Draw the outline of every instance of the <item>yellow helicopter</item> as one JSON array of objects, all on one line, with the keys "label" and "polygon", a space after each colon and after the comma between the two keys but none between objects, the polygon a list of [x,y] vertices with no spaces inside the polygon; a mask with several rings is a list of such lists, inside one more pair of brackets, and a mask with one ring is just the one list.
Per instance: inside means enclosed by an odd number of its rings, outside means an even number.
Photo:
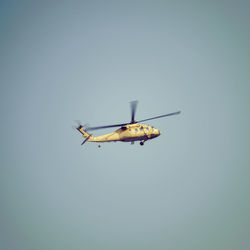
[{"label": "yellow helicopter", "polygon": [[[152,126],[144,125],[138,123],[141,122],[156,119],[164,117],[169,116],[180,114],[180,111],[154,117],[138,121],[135,121],[135,114],[138,101],[130,101],[131,111],[131,122],[127,123],[118,124],[102,126],[94,127],[82,126],[80,123],[78,127],[75,127],[82,135],[85,139],[81,145],[87,142],[95,142],[99,143],[98,147],[101,147],[101,143],[106,142],[114,142],[118,141],[127,142],[131,142],[132,145],[136,141],[140,141],[140,145],[143,146],[146,141],[153,139],[161,135],[160,131]],[[111,128],[114,127],[121,127],[113,132],[95,137],[91,134],[88,133],[88,131],[100,129]]]}]

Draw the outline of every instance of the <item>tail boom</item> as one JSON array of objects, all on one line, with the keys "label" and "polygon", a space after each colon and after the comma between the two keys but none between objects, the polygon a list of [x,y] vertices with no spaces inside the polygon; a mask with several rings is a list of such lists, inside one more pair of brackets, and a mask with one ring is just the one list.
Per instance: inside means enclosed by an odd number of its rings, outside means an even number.
[{"label": "tail boom", "polygon": [[84,138],[85,138],[87,139],[83,142],[89,141],[93,141],[93,137],[94,138],[91,134],[88,134],[84,129],[82,125],[79,125],[79,126],[75,128],[81,133]]}]

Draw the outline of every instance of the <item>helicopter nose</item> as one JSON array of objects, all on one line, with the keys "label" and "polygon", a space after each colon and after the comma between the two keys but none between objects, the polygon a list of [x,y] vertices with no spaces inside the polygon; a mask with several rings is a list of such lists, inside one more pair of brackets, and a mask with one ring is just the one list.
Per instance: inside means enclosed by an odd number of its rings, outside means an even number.
[{"label": "helicopter nose", "polygon": [[155,134],[157,138],[160,134],[161,136],[161,131],[157,129]]}]

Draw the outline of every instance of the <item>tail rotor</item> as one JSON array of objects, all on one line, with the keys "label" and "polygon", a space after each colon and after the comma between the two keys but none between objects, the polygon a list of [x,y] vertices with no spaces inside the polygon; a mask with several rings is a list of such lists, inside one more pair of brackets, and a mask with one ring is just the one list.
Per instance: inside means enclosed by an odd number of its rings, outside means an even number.
[{"label": "tail rotor", "polygon": [[73,127],[73,128],[78,130],[82,135],[85,139],[81,144],[82,145],[87,142],[92,135],[93,134],[89,134],[86,132],[89,126],[88,124],[84,124],[83,126],[79,120],[74,121],[77,123],[77,126]]}]

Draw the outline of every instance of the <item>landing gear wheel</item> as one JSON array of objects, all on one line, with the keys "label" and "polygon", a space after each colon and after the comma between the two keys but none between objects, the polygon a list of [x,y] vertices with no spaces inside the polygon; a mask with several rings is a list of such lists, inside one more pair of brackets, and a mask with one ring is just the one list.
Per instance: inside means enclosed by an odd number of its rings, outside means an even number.
[{"label": "landing gear wheel", "polygon": [[101,144],[99,144],[98,146],[100,149],[101,145]]},{"label": "landing gear wheel", "polygon": [[142,142],[141,140],[140,145],[143,146],[144,144],[143,140]]}]

